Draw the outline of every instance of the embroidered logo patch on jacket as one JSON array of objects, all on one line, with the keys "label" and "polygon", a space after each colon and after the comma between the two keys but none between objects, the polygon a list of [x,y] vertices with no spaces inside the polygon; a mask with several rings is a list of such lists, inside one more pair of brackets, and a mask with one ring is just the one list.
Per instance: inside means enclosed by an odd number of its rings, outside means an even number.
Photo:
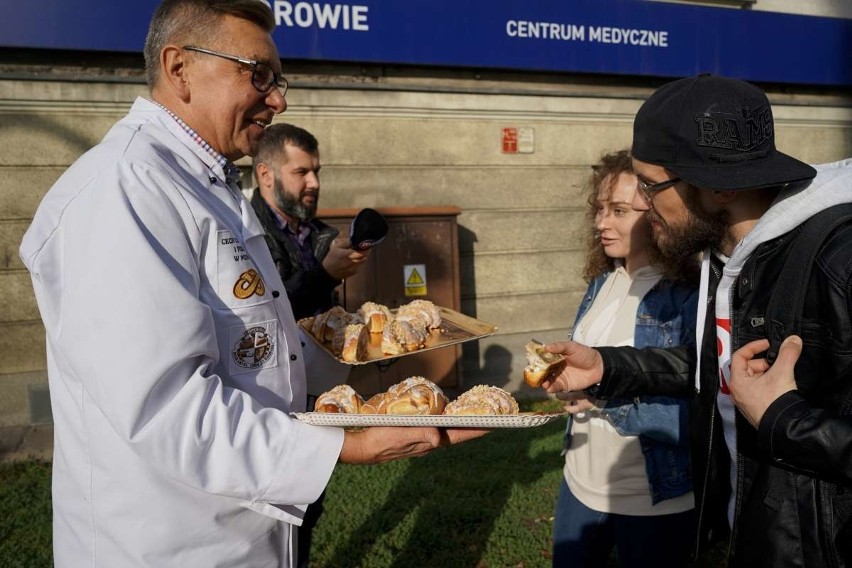
[{"label": "embroidered logo patch on jacket", "polygon": [[226,306],[233,308],[246,308],[267,302],[272,301],[267,291],[266,279],[259,267],[254,261],[247,247],[230,230],[219,230],[217,233],[215,274],[210,281],[215,282],[216,292]]},{"label": "embroidered logo patch on jacket", "polygon": [[235,345],[233,353],[234,362],[241,367],[247,369],[256,369],[261,367],[272,357],[275,347],[275,341],[273,336],[262,326],[257,326],[245,330]]},{"label": "embroidered logo patch on jacket", "polygon": [[255,269],[249,269],[242,273],[233,287],[233,293],[236,298],[241,299],[247,299],[254,295],[263,296],[265,293],[265,285],[261,276]]}]

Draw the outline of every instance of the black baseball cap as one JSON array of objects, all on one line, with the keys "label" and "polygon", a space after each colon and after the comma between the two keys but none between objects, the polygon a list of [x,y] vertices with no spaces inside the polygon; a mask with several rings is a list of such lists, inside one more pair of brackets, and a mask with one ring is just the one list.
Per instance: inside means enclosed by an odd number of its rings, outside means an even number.
[{"label": "black baseball cap", "polygon": [[810,180],[816,176],[816,170],[809,165],[778,151],[775,145],[772,109],[764,92],[752,84],[739,80],[706,74],[667,83],[654,92],[640,108],[635,118],[632,153],[638,160],[664,167],[685,181],[700,188],[720,190],[754,189]]}]

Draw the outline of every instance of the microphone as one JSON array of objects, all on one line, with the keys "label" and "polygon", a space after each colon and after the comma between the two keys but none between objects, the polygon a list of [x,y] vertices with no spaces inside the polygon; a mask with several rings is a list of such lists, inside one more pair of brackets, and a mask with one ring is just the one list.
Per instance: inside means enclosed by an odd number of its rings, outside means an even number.
[{"label": "microphone", "polygon": [[388,225],[384,217],[376,210],[369,208],[363,208],[356,216],[351,223],[349,235],[351,245],[354,250],[364,251],[380,243],[386,237],[388,230]]}]

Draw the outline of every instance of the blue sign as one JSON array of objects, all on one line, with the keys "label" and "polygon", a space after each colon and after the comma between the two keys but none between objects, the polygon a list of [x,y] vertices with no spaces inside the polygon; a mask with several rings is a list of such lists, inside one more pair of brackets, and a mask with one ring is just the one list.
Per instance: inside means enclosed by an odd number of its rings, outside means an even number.
[{"label": "blue sign", "polygon": [[[708,72],[760,82],[852,86],[852,20],[635,0],[354,0],[347,2],[266,0],[275,13],[278,26],[273,35],[283,59],[396,64],[671,77]],[[150,18],[159,0],[28,0],[5,7],[0,26],[0,46],[104,51],[141,52]]]}]

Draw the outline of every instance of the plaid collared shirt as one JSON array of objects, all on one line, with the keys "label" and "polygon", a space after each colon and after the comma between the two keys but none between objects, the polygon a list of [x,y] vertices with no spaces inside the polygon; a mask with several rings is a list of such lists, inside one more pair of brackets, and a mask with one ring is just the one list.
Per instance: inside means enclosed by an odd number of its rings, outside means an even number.
[{"label": "plaid collared shirt", "polygon": [[319,260],[315,256],[311,246],[310,238],[313,228],[310,222],[300,222],[296,233],[292,231],[286,219],[281,216],[271,207],[267,204],[275,219],[279,229],[285,235],[295,244],[299,252],[302,262],[301,270],[308,270],[312,269],[319,264]]},{"label": "plaid collared shirt", "polygon": [[191,138],[215,160],[223,169],[225,173],[227,183],[234,183],[239,187],[240,175],[238,167],[218,152],[196,132],[190,127],[179,117],[170,110],[156,101],[152,101],[156,104],[171,116]]}]

